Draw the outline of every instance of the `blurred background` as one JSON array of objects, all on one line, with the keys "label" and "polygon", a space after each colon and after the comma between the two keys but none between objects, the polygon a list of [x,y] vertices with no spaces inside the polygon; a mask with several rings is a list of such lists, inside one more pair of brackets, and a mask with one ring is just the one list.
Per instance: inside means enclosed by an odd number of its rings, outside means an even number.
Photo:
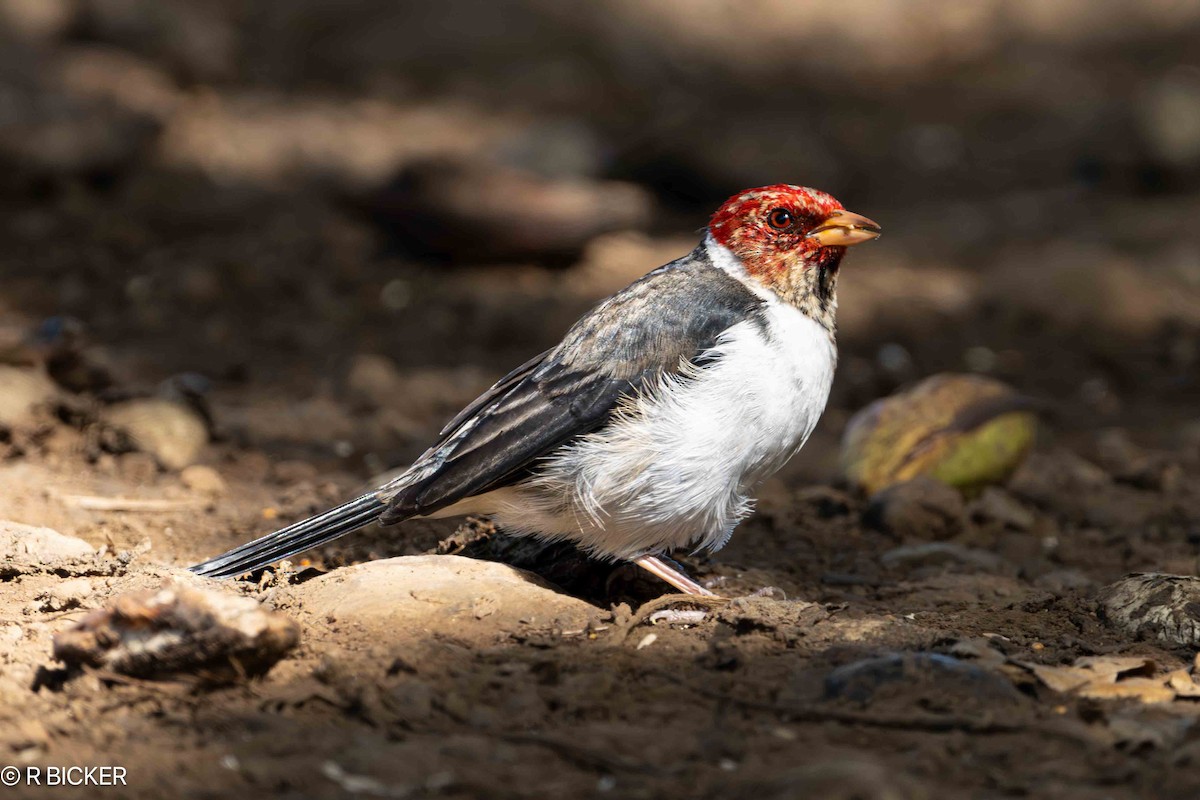
[{"label": "blurred background", "polygon": [[47,317],[72,318],[72,346],[100,366],[76,390],[153,385],[183,371],[205,376],[222,436],[271,454],[337,461],[363,474],[412,457],[436,425],[497,376],[550,343],[589,305],[641,273],[689,250],[716,204],[740,188],[779,181],[817,186],[882,223],[885,237],[848,258],[840,292],[842,364],[829,418],[797,470],[824,475],[847,415],[870,400],[935,371],[988,373],[1060,405],[1063,435],[1119,424],[1136,437],[1173,440],[1197,415],[1200,320],[1200,3],[1183,0],[1046,0],[790,2],[473,0],[256,0],[0,0],[0,312],[8,329],[29,332]]}]

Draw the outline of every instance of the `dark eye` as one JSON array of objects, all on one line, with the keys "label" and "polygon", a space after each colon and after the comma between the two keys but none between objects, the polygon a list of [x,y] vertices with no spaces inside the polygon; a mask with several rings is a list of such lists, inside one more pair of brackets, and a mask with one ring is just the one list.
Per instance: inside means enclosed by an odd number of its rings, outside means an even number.
[{"label": "dark eye", "polygon": [[776,208],[769,213],[768,218],[768,222],[771,227],[777,230],[784,230],[788,228],[792,225],[794,219],[791,213],[787,210],[783,208]]}]

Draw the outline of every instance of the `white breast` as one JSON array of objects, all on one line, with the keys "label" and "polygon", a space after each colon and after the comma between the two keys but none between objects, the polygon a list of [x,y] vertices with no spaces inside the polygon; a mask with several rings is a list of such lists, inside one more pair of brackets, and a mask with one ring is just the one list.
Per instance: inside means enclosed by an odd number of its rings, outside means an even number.
[{"label": "white breast", "polygon": [[821,326],[794,308],[771,297],[767,305],[765,328],[756,321],[741,322],[724,333],[712,351],[718,358],[711,365],[662,379],[661,383],[625,405],[602,431],[582,437],[548,459],[538,478],[473,499],[471,512],[492,514],[504,529],[551,538],[568,538],[600,555],[627,558],[689,545],[714,549],[723,545],[738,522],[751,512],[753,487],[784,464],[799,449],[814,428],[827,402],[836,359],[832,338]]}]

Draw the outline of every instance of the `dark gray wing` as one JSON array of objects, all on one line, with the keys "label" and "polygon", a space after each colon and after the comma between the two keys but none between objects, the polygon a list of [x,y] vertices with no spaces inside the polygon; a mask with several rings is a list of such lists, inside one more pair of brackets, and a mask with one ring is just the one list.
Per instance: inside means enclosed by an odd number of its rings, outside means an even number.
[{"label": "dark gray wing", "polygon": [[737,280],[711,265],[702,247],[692,254],[648,275],[592,310],[571,328],[560,345],[510,373],[453,420],[435,443],[405,475],[383,488],[375,495],[390,506],[380,518],[384,524],[442,509],[462,499],[513,483],[529,474],[536,461],[575,437],[594,431],[606,423],[622,397],[667,373],[678,373],[683,362],[693,362],[715,344],[720,334],[739,322],[761,319],[762,301]]},{"label": "dark gray wing", "polygon": [[439,434],[439,444],[449,435],[456,430],[468,419],[472,417],[485,406],[501,397],[538,367],[554,350],[547,350],[519,366],[503,377],[485,392],[468,405],[443,427]]}]

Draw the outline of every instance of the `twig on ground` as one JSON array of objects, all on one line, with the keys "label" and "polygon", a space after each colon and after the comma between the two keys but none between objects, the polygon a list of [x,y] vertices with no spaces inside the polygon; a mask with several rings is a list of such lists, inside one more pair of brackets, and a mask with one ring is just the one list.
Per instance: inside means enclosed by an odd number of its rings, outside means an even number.
[{"label": "twig on ground", "polygon": [[199,504],[194,500],[146,499],[96,496],[91,495],[61,495],[60,499],[66,504],[80,509],[96,511],[131,512],[160,513],[192,508]]}]

